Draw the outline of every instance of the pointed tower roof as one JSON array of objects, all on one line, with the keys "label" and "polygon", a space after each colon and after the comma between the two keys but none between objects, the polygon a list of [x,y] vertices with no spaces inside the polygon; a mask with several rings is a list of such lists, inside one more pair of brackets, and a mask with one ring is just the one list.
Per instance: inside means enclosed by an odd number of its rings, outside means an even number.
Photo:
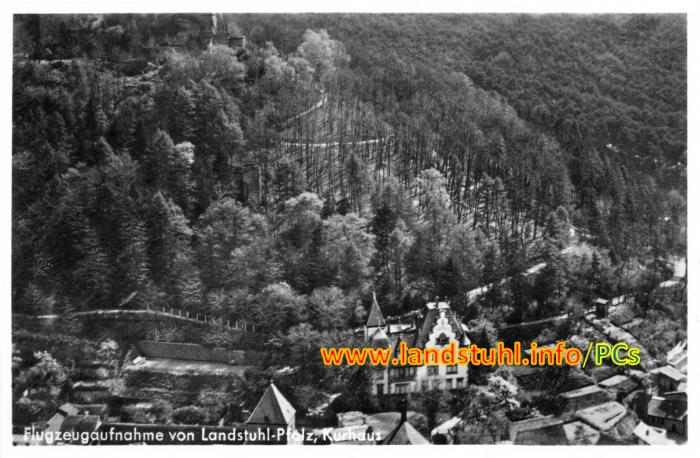
[{"label": "pointed tower roof", "polygon": [[287,425],[291,422],[295,415],[296,411],[286,398],[281,393],[275,385],[271,382],[246,423],[251,424],[262,424]]},{"label": "pointed tower roof", "polygon": [[429,441],[422,436],[408,421],[401,421],[386,437],[382,443],[385,445],[420,445],[429,444]]},{"label": "pointed tower roof", "polygon": [[373,293],[373,301],[372,305],[367,322],[367,327],[385,327],[386,323],[380,310],[378,303],[376,299],[376,294]]}]

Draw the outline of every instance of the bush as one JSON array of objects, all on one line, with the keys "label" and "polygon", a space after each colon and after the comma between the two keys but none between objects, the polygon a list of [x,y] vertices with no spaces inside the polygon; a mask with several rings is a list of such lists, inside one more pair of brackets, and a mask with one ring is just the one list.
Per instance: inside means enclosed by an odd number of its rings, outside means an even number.
[{"label": "bush", "polygon": [[49,413],[54,404],[44,400],[36,399],[31,399],[26,397],[22,397],[13,404],[13,423],[16,425],[26,425],[44,419]]},{"label": "bush", "polygon": [[151,412],[155,418],[155,423],[169,423],[173,410],[172,404],[166,400],[162,399],[157,399],[152,405]]},{"label": "bush", "polygon": [[200,393],[197,400],[197,403],[201,408],[205,415],[205,423],[211,425],[218,424],[219,420],[225,415],[227,408],[227,401],[229,396],[223,393]]},{"label": "bush", "polygon": [[142,423],[154,423],[155,417],[151,412],[152,408],[151,404],[140,403],[142,404],[135,404],[124,406],[121,410],[121,417],[123,422]]},{"label": "bush", "polygon": [[172,419],[174,423],[179,424],[185,424],[196,425],[204,423],[206,418],[206,414],[204,410],[196,406],[185,406],[172,410]]}]

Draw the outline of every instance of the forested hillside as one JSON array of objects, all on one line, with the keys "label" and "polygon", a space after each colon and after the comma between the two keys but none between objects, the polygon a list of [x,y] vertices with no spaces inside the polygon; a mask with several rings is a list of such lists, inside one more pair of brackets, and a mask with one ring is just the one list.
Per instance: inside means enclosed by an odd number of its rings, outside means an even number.
[{"label": "forested hillside", "polygon": [[[675,189],[684,194],[686,159],[686,24],[684,16],[609,15],[605,16],[540,15],[235,15],[236,19],[257,41],[273,40],[281,49],[290,49],[293,37],[308,27],[323,26],[345,43],[353,59],[351,63],[365,78],[363,97],[376,103],[400,103],[416,99],[415,93],[454,94],[448,83],[451,74],[458,72],[482,89],[495,91],[532,126],[555,137],[566,153],[560,163],[567,166],[576,192],[571,196],[577,212],[573,215],[578,224],[590,227],[601,243],[613,247],[616,254],[626,257],[640,219],[665,210],[644,207],[644,197]],[[444,111],[420,104],[422,115]],[[660,199],[679,201],[675,193]]]},{"label": "forested hillside", "polygon": [[[685,22],[683,17],[380,16],[74,15],[16,17],[13,102],[13,311],[30,314],[117,307],[168,306],[254,323],[272,336],[340,332],[360,323],[374,290],[388,313],[406,312],[435,297],[447,298],[465,319],[488,317],[494,324],[553,315],[576,303],[638,286],[642,277],[626,274],[649,265],[649,285],[667,274],[658,261],[685,253]],[[474,303],[467,292],[505,277],[514,277]],[[573,242],[588,241],[582,257],[573,259],[561,250]],[[534,277],[524,277],[521,272],[540,260],[549,264]],[[245,34],[248,43],[227,40]]]},{"label": "forested hillside", "polygon": [[[679,176],[670,171],[683,166],[686,146],[686,22],[683,16],[620,15],[614,16],[536,15],[234,15],[256,40],[273,40],[281,50],[293,49],[295,37],[309,27],[323,27],[344,42],[353,58],[353,66],[385,75],[396,61],[403,63],[406,70],[423,65],[448,73],[455,71],[465,73],[477,86],[503,94],[520,116],[553,134],[570,153],[578,153],[590,148],[600,149],[611,143],[631,165],[636,154],[646,171],[676,180]],[[402,87],[397,83],[397,98],[410,94],[410,86]]]}]

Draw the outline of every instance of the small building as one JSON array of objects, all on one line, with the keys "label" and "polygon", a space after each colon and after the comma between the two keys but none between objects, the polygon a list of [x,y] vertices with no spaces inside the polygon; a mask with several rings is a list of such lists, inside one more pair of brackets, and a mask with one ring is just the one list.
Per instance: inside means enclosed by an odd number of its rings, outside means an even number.
[{"label": "small building", "polygon": [[228,39],[228,46],[232,48],[237,49],[245,48],[246,46],[246,37],[241,35],[231,35]]},{"label": "small building", "polygon": [[656,378],[656,382],[660,393],[662,394],[668,392],[678,391],[680,385],[687,380],[687,376],[672,366],[666,365],[652,370],[651,373]]},{"label": "small building", "polygon": [[560,393],[560,396],[566,400],[566,410],[575,411],[592,406],[601,404],[610,401],[610,396],[605,390],[596,385],[591,385],[566,392]]},{"label": "small building", "polygon": [[608,316],[610,304],[609,300],[601,298],[596,298],[594,304],[596,310],[596,314],[599,318],[603,318]]},{"label": "small building", "polygon": [[550,416],[540,417],[511,423],[510,428],[510,438],[513,443],[517,445],[568,445],[568,440],[564,428],[564,420]]},{"label": "small building", "polygon": [[621,374],[618,374],[599,382],[599,385],[603,388],[607,390],[610,394],[616,398],[626,396],[638,387],[638,383],[629,376]]},{"label": "small building", "polygon": [[61,431],[61,427],[67,417],[79,414],[79,411],[76,407],[69,403],[65,403],[59,407],[54,415],[46,421],[45,431],[52,432],[57,432]]},{"label": "small building", "polygon": [[[100,417],[95,415],[82,414],[84,415],[69,415],[63,422],[60,428],[61,433],[92,433],[98,431],[102,424]],[[78,438],[78,442],[68,442],[71,443],[86,445],[91,445],[99,443],[94,441],[91,439],[88,444],[83,444]]]},{"label": "small building", "polygon": [[635,429],[633,433],[636,439],[637,445],[668,445],[676,443],[668,438],[666,430],[661,428],[652,427],[643,422],[640,422]]},{"label": "small building", "polygon": [[578,419],[599,431],[608,439],[614,443],[623,443],[629,440],[632,436],[634,429],[638,422],[636,415],[618,402],[612,401],[578,410],[575,415]]},{"label": "small building", "polygon": [[647,405],[646,422],[651,426],[663,428],[669,433],[676,434],[680,436],[687,437],[687,395],[683,392],[672,392],[667,394],[663,397],[659,396],[653,396],[649,401]]}]

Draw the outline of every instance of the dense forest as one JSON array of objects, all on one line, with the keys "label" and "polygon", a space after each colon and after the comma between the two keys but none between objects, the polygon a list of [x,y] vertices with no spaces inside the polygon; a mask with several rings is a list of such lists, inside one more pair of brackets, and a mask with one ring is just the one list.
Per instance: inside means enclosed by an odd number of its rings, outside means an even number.
[{"label": "dense forest", "polygon": [[[659,308],[663,299],[651,294],[652,287],[672,275],[666,261],[686,251],[686,22],[683,16],[315,15],[76,15],[41,17],[15,16],[13,91],[13,313],[70,315],[73,311],[122,307],[165,306],[252,323],[266,334],[282,360],[307,366],[320,341],[350,338],[352,328],[362,325],[374,291],[387,315],[406,313],[437,297],[450,301],[462,319],[483,330],[583,308],[595,297],[636,291],[644,308]],[[346,385],[314,365],[301,379],[340,387]],[[477,301],[469,299],[469,290],[499,281]],[[547,265],[530,277],[523,272],[538,261]],[[228,37],[241,35],[248,42],[232,44]]]}]

